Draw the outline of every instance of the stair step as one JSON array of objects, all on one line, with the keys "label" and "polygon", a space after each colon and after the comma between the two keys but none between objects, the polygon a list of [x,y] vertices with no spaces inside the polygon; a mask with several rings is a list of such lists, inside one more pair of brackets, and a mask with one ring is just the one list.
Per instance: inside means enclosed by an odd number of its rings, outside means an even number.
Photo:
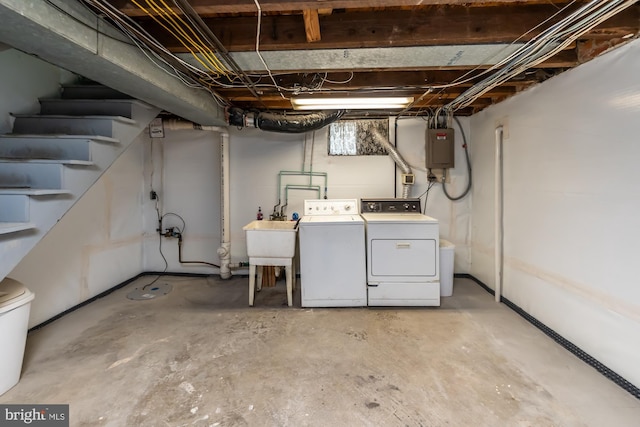
[{"label": "stair step", "polygon": [[136,124],[135,120],[118,116],[85,116],[51,115],[46,116],[38,115],[26,115],[14,115],[15,119],[13,129],[13,133],[22,134],[44,133],[76,135],[97,135],[113,137],[114,129],[114,123],[132,124]]},{"label": "stair step", "polygon": [[134,104],[146,108],[151,108],[148,104],[132,99],[40,99],[41,109],[39,114],[46,115],[60,115],[83,116],[93,115],[118,116],[125,117],[131,119],[133,116]]},{"label": "stair step", "polygon": [[13,164],[29,163],[30,164],[57,164],[71,166],[93,166],[94,162],[85,160],[63,159],[52,159],[30,158],[5,158],[0,155],[0,163]]},{"label": "stair step", "polygon": [[0,222],[29,222],[29,197],[25,195],[0,195]]},{"label": "stair step", "polygon": [[41,141],[49,141],[53,140],[60,141],[69,141],[84,140],[96,142],[111,143],[117,144],[121,141],[115,138],[97,135],[83,135],[79,134],[75,135],[63,134],[35,134],[11,133],[9,134],[0,135],[0,144],[6,141],[15,140],[20,140],[20,143],[28,143],[28,140]]},{"label": "stair step", "polygon": [[[104,158],[104,153],[110,153],[119,146],[120,141],[114,138],[96,136],[56,135],[33,135],[7,134],[0,136],[0,159],[9,160],[24,160],[28,159],[35,160],[62,161],[68,164],[89,165],[93,162],[99,163],[101,158]],[[98,144],[105,144],[107,147],[102,147]]]},{"label": "stair step", "polygon": [[5,159],[33,159],[67,161],[91,161],[91,148],[90,144],[91,140],[86,138],[67,139],[57,138],[6,138],[0,137],[0,158]]},{"label": "stair step", "polygon": [[50,196],[71,194],[70,190],[62,189],[49,189],[27,188],[14,188],[0,187],[0,195],[18,195],[35,196]]},{"label": "stair step", "polygon": [[27,222],[3,222],[5,223],[0,222],[0,235],[13,233],[33,229],[37,228],[35,224]]},{"label": "stair step", "polygon": [[102,176],[131,144],[144,137],[145,127],[160,113],[160,109],[99,85],[71,85],[64,88],[63,97],[66,101],[43,99],[41,103],[43,114],[24,114],[14,115],[12,134],[0,135],[0,259],[0,279],[8,275],[20,262],[87,192],[101,177],[108,182],[108,176]]},{"label": "stair step", "polygon": [[63,179],[63,165],[59,164],[46,163],[42,164],[34,163],[23,163],[5,162],[0,164],[0,188],[11,189],[9,188],[22,189],[62,189]]},{"label": "stair step", "polygon": [[133,99],[132,97],[108,87],[97,84],[70,84],[62,86],[62,92],[61,97],[65,99]]}]

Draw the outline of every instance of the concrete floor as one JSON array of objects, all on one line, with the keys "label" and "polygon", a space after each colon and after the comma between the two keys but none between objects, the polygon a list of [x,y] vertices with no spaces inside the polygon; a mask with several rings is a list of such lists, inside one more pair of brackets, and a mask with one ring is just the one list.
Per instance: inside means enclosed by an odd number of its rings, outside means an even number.
[{"label": "concrete floor", "polygon": [[162,277],[157,283],[173,284],[172,293],[152,300],[132,302],[125,295],[153,280],[147,276],[28,335],[22,382],[1,397],[0,403],[69,403],[71,426],[537,426],[639,426],[640,402],[552,341],[468,279],[455,279],[454,297],[444,298],[441,308],[355,309],[302,309],[298,307],[286,308],[284,282],[258,293],[254,308],[248,308],[247,277],[223,281],[213,278]]}]

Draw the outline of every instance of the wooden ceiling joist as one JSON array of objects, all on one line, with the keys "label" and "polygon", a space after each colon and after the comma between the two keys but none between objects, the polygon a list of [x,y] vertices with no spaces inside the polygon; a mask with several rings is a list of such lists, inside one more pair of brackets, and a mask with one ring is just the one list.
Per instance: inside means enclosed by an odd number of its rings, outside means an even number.
[{"label": "wooden ceiling joist", "polygon": [[[502,5],[510,5],[524,2],[520,0],[288,0],[259,0],[260,7],[263,12],[291,13],[314,9],[345,9],[343,10],[371,8],[442,6],[446,5],[450,6],[479,7]],[[204,16],[222,14],[234,14],[241,13],[245,14],[256,13],[257,9],[254,0],[189,0],[195,11]],[[113,0],[109,2],[129,16],[144,16],[144,13],[129,0]],[[527,4],[550,4],[549,0],[527,0]],[[554,0],[553,4],[559,6],[570,2],[569,0]],[[580,0],[576,3],[586,3],[588,0]]]},{"label": "wooden ceiling joist", "polygon": [[[409,95],[418,98],[430,87],[434,91],[415,103],[412,113],[443,106],[492,73],[488,64],[480,64],[488,45],[506,45],[515,42],[524,43],[538,36],[552,25],[587,4],[588,0],[260,0],[241,0],[187,0],[221,44],[244,65],[257,85],[259,100],[246,88],[234,88],[221,84],[214,89],[236,106],[249,109],[292,110],[290,100],[282,98],[263,67],[246,60],[256,48],[257,10],[261,10],[260,50],[267,53],[265,62],[288,99],[294,91],[309,93],[320,87],[325,91],[349,95],[362,94]],[[635,3],[578,38],[563,50],[539,64],[528,64],[528,70],[490,90],[456,114],[469,115],[566,70],[577,66],[630,39],[637,38],[640,31],[640,2]],[[185,53],[189,50],[130,0],[106,0],[132,18],[172,53]],[[420,51],[421,61],[403,61],[403,50],[398,49],[392,57],[382,48],[426,47],[449,46],[449,51],[427,48]],[[369,55],[368,61],[348,60],[340,62],[330,60],[337,55],[349,55],[361,48],[357,55]],[[308,51],[306,57],[290,51]],[[459,61],[456,51],[466,58]],[[238,81],[225,81],[234,85]],[[144,4],[149,0],[138,0]]]},{"label": "wooden ceiling joist", "polygon": [[[541,29],[530,31],[558,11],[552,5],[537,5],[524,8],[513,6],[471,9],[467,8],[448,8],[436,11],[421,9],[417,11],[401,10],[377,11],[324,15],[319,19],[317,34],[322,24],[322,39],[312,43],[315,49],[378,47],[456,45],[502,43],[510,43],[516,40],[524,42],[539,34]],[[291,15],[262,16],[261,50],[286,50],[309,49],[305,27],[300,25],[300,17]],[[250,51],[255,49],[256,18],[247,16],[205,18],[204,21],[229,51]],[[640,6],[630,8],[605,22],[584,38],[605,39],[622,36],[637,32],[640,25]],[[172,51],[180,52],[186,50],[162,28],[150,19],[140,21],[149,32]]]},{"label": "wooden ceiling joist", "polygon": [[317,42],[321,40],[320,26],[319,21],[318,14],[318,10],[315,9],[303,10],[303,15],[305,30],[306,38],[307,42]]}]

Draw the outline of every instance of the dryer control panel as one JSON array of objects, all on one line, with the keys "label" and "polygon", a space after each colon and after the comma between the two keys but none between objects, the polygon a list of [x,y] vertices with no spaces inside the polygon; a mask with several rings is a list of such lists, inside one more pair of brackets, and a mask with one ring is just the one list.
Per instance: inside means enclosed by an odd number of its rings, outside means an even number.
[{"label": "dryer control panel", "polygon": [[304,215],[358,215],[358,203],[357,199],[312,199],[304,201]]},{"label": "dryer control panel", "polygon": [[387,199],[361,199],[361,213],[421,213],[421,204],[419,198],[400,199],[394,198]]}]

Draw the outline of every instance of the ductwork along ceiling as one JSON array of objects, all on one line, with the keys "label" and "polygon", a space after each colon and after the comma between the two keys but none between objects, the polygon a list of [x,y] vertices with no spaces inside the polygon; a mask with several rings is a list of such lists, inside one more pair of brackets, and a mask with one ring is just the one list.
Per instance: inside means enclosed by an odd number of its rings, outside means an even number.
[{"label": "ductwork along ceiling", "polygon": [[[140,50],[183,86],[207,90],[221,108],[233,107],[263,112],[282,113],[292,111],[291,98],[303,96],[386,96],[410,96],[415,100],[402,114],[414,115],[445,111],[461,115],[470,115],[542,81],[587,61],[621,44],[638,37],[640,29],[640,2],[619,0],[568,1],[564,0],[493,0],[348,0],[75,0],[81,5],[126,35],[126,42]],[[69,4],[70,0],[44,0],[50,4]]]}]

